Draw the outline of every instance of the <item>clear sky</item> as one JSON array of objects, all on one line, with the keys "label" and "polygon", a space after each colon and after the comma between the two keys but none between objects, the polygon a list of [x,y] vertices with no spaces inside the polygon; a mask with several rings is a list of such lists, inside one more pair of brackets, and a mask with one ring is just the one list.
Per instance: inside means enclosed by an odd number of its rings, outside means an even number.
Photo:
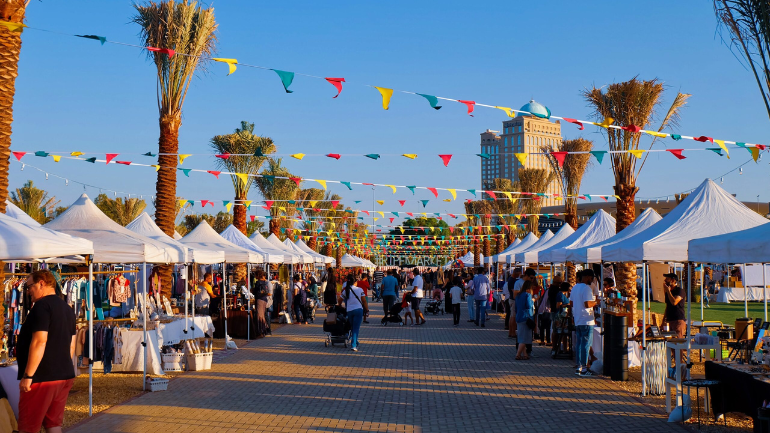
[{"label": "clear sky", "polygon": [[[255,123],[257,133],[274,138],[280,153],[418,153],[418,160],[387,156],[377,161],[361,157],[284,159],[285,165],[302,177],[392,184],[476,189],[480,183],[479,133],[488,128],[500,130],[506,117],[500,110],[478,107],[471,118],[462,104],[444,101],[442,110],[434,112],[421,97],[395,93],[388,111],[382,110],[380,94],[367,84],[518,108],[533,98],[549,107],[554,115],[587,119],[591,113],[579,91],[635,77],[661,79],[667,86],[661,118],[677,91],[694,94],[682,115],[680,134],[766,144],[768,118],[751,73],[743,68],[720,38],[711,2],[700,0],[629,2],[605,1],[504,2],[500,1],[279,2],[226,0],[214,3],[218,23],[219,57],[237,58],[240,62],[320,76],[343,77],[350,82],[336,100],[334,88],[326,81],[297,76],[287,95],[274,72],[241,67],[230,77],[224,64],[215,64],[193,81],[184,109],[180,138],[180,153],[208,153],[208,141],[214,135],[232,132],[244,120]],[[141,50],[29,29],[24,34],[15,102],[12,150],[78,151],[112,153],[157,151],[156,71]],[[72,34],[98,34],[117,42],[138,43],[138,27],[130,22],[133,11],[130,1],[32,1],[28,7],[27,25]],[[639,180],[639,197],[667,196],[695,187],[707,177],[715,178],[747,161],[749,152],[735,150],[730,160],[708,152],[691,152],[683,162],[666,153],[650,155]],[[24,161],[56,174],[102,187],[149,196],[155,192],[154,170],[27,156]],[[723,186],[742,200],[769,201],[768,157],[724,178]],[[376,191],[377,199],[388,200],[381,210],[423,211],[417,199],[431,199],[425,211],[461,213],[464,194],[447,204],[426,191],[400,190],[395,196],[385,187]],[[188,179],[179,173],[178,195],[191,199],[228,200],[233,194],[231,181],[193,172]],[[11,189],[30,179],[69,206],[84,188],[11,164]],[[592,165],[583,182],[583,192],[611,195],[613,180],[609,164]],[[595,149],[608,148],[595,126],[582,131],[565,123],[562,137],[595,139]],[[356,199],[371,203],[372,190],[329,185],[350,206]],[[196,156],[184,162],[188,168],[215,169],[214,157]],[[659,147],[706,147],[699,143],[664,141]],[[436,155],[442,153],[456,154],[447,169]],[[147,163],[152,159],[135,154],[120,158]],[[416,200],[401,208],[396,199]],[[255,187],[250,199],[261,200]],[[86,188],[93,199],[100,191]]]}]

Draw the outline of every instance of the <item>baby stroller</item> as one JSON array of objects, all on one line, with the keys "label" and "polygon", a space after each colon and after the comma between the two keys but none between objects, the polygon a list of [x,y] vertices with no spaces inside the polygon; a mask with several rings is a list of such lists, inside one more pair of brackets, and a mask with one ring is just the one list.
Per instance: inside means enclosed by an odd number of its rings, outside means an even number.
[{"label": "baby stroller", "polygon": [[336,343],[342,343],[346,348],[349,346],[351,337],[351,326],[349,321],[348,321],[345,309],[339,306],[329,308],[336,314],[336,321],[333,323],[329,323],[325,319],[323,325],[323,330],[326,334],[325,346],[333,345]]},{"label": "baby stroller", "polygon": [[444,299],[444,295],[442,291],[438,288],[433,290],[433,295],[432,299],[427,302],[425,308],[426,312],[436,315],[440,312],[443,316],[444,312],[443,303]]},{"label": "baby stroller", "polygon": [[394,323],[398,323],[400,327],[404,325],[402,318],[399,313],[403,310],[402,303],[396,303],[391,307],[389,311],[381,320],[382,326],[387,326],[388,322]]}]

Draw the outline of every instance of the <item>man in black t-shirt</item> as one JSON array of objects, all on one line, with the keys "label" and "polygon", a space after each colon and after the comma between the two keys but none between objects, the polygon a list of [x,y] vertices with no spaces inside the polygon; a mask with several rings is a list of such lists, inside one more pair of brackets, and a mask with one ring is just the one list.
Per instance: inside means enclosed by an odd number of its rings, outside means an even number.
[{"label": "man in black t-shirt", "polygon": [[676,332],[678,338],[683,338],[686,331],[686,325],[684,303],[684,298],[685,294],[683,289],[678,286],[678,276],[673,273],[668,273],[664,275],[664,289],[666,306],[664,316],[665,323],[668,323],[672,332]]},{"label": "man in black t-shirt", "polygon": [[19,333],[17,348],[18,377],[20,381],[19,424],[19,432],[38,432],[42,426],[49,432],[60,432],[68,394],[74,383],[75,374],[72,360],[75,350],[75,316],[72,310],[55,292],[55,279],[49,271],[38,271],[31,274],[26,281],[26,287],[33,305]]}]

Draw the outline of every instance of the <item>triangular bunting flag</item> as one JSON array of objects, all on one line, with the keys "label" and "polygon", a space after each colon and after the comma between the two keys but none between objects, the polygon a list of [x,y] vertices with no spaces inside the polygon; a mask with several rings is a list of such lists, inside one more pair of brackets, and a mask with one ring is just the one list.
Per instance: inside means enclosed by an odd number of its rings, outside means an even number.
[{"label": "triangular bunting flag", "polygon": [[438,106],[438,99],[437,97],[432,95],[422,94],[417,93],[417,95],[424,97],[430,104],[430,106],[436,110],[438,110],[442,108],[442,106]]},{"label": "triangular bunting flag", "polygon": [[226,209],[227,212],[230,212],[232,205],[233,204],[229,201],[223,201],[223,204]]},{"label": "triangular bunting flag", "polygon": [[391,98],[393,93],[393,89],[391,89],[379,87],[374,86],[374,88],[378,90],[381,94],[382,98],[382,105],[384,110],[388,110],[390,101]]},{"label": "triangular bunting flag", "polygon": [[436,188],[428,187],[426,188],[433,193],[436,198],[438,197],[438,193]]},{"label": "triangular bunting flag", "polygon": [[453,155],[449,154],[439,154],[438,156],[441,158],[445,166],[446,167],[447,167]]},{"label": "triangular bunting flag", "polygon": [[326,180],[314,180],[322,186],[325,191],[327,188]]},{"label": "triangular bunting flag", "polygon": [[296,159],[301,160],[304,158],[305,154],[301,153],[297,153],[295,154],[291,154],[290,156]]},{"label": "triangular bunting flag", "polygon": [[454,189],[447,189],[447,191],[449,191],[452,196],[453,200],[457,199],[456,198],[456,190]]},{"label": "triangular bunting flag", "polygon": [[15,151],[11,153],[16,157],[18,161],[21,161],[22,157],[28,152],[17,152]]},{"label": "triangular bunting flag", "polygon": [[330,158],[334,158],[334,159],[338,160],[342,157],[341,156],[340,154],[330,154],[332,153],[324,155]]},{"label": "triangular bunting flag", "polygon": [[[90,157],[92,158],[88,158],[84,160],[84,161],[92,163],[95,163],[96,161],[96,157]],[[157,172],[157,169],[156,170]]]},{"label": "triangular bunting flag", "polygon": [[213,175],[218,179],[219,179],[219,175],[221,174],[221,171],[206,171],[209,173]]},{"label": "triangular bunting flag", "polygon": [[646,151],[639,149],[631,149],[633,150],[628,150],[628,153],[630,153],[636,157],[637,159],[641,158],[643,154]]},{"label": "triangular bunting flag", "polygon": [[413,160],[419,155],[415,154],[402,154],[402,156],[406,157]]},{"label": "triangular bunting flag", "polygon": [[218,154],[214,156],[216,157],[225,160],[229,159],[230,155],[229,153],[224,153],[226,154]]},{"label": "triangular bunting flag", "polygon": [[395,194],[397,190],[395,185],[384,185],[390,187],[392,190],[393,194]]},{"label": "triangular bunting flag", "polygon": [[509,117],[513,118],[516,117],[515,110],[512,109],[508,107],[495,106],[494,108],[496,108],[504,111],[508,116]]},{"label": "triangular bunting flag", "polygon": [[[113,159],[119,155],[120,154],[106,154],[106,163],[109,164]],[[37,156],[37,153],[36,154]]]},{"label": "triangular bunting flag", "polygon": [[340,183],[344,185],[350,190],[352,190],[351,183],[352,182],[341,181]]},{"label": "triangular bunting flag", "polygon": [[179,168],[177,169],[182,170],[186,177],[189,177],[189,174],[192,169]]},{"label": "triangular bunting flag", "polygon": [[713,140],[713,142],[717,143],[720,148],[724,151],[728,159],[730,158],[729,155],[729,151],[725,145],[724,140]]},{"label": "triangular bunting flag", "polygon": [[273,71],[277,73],[281,81],[286,93],[294,93],[289,88],[293,81],[294,77],[294,72],[285,71],[273,69]]},{"label": "triangular bunting flag", "polygon": [[667,149],[667,151],[671,153],[673,155],[678,159],[686,159],[686,156],[682,155],[682,153],[684,149]]},{"label": "triangular bunting flag", "polygon": [[414,196],[416,186],[406,186],[413,194]]},{"label": "triangular bunting flag", "polygon": [[249,178],[248,174],[244,173],[235,173],[236,176],[241,182],[244,186],[244,187],[249,185]]},{"label": "triangular bunting flag", "polygon": [[430,200],[420,200],[421,203],[422,201],[423,207],[427,207],[426,206],[429,201]]},{"label": "triangular bunting flag", "polygon": [[474,195],[475,198],[476,194],[476,190],[474,189],[471,189],[467,190],[467,191]]},{"label": "triangular bunting flag", "polygon": [[84,154],[83,152],[75,151],[76,152],[71,152],[70,155],[74,157],[78,157]]},{"label": "triangular bunting flag", "polygon": [[296,177],[289,177],[290,180],[294,181],[297,186],[299,187],[302,180],[302,178]]},{"label": "triangular bunting flag", "polygon": [[457,101],[467,106],[467,114],[471,116],[471,117],[475,117],[471,114],[474,110],[475,105],[475,101],[461,100]]},{"label": "triangular bunting flag", "polygon": [[327,77],[326,80],[327,81],[335,87],[338,91],[338,93],[332,98],[337,98],[340,94],[343,88],[342,82],[346,82],[344,78],[331,78]]},{"label": "triangular bunting flag", "polygon": [[179,164],[182,165],[185,159],[192,155],[190,154],[179,154],[178,156],[179,160]]},{"label": "triangular bunting flag", "polygon": [[161,53],[165,54],[170,58],[174,57],[175,51],[172,49],[164,48],[150,47],[146,47],[147,50],[153,52]]},{"label": "triangular bunting flag", "polygon": [[514,153],[514,155],[518,160],[523,167],[524,165],[525,167],[528,156],[528,154],[526,153]]},{"label": "triangular bunting flag", "polygon": [[480,153],[476,155],[484,159],[490,159],[491,155],[487,153]]},{"label": "triangular bunting flag", "polygon": [[603,158],[608,152],[606,151],[590,151],[591,155],[593,155],[599,163],[600,164],[602,164]]},{"label": "triangular bunting flag", "polygon": [[551,152],[551,155],[555,158],[557,162],[559,167],[563,167],[564,162],[568,152],[564,151],[560,151],[556,152]]},{"label": "triangular bunting flag", "polygon": [[59,155],[52,155],[52,157],[54,160],[54,161],[58,163],[61,159],[61,156]]},{"label": "triangular bunting flag", "polygon": [[404,200],[398,200],[398,201],[402,207],[403,207],[406,201]]},{"label": "triangular bunting flag", "polygon": [[595,123],[595,125],[605,128],[607,128],[614,123],[614,119],[610,117],[606,117],[601,123]]},{"label": "triangular bunting flag", "polygon": [[569,118],[563,118],[563,120],[568,122],[574,124],[578,125],[579,129],[580,130],[584,130],[584,126],[583,123],[575,119]]},{"label": "triangular bunting flag", "polygon": [[367,154],[363,156],[367,156],[365,157],[376,160],[380,158],[380,155],[378,154]]}]

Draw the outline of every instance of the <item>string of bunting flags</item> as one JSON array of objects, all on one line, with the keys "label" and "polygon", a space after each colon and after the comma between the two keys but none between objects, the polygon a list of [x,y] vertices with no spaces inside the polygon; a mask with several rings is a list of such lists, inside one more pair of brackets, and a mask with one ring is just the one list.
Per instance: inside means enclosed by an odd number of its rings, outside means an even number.
[{"label": "string of bunting flags", "polygon": [[[447,101],[460,103],[467,110],[467,114],[472,117],[476,106],[501,110],[512,118],[519,114],[549,119],[557,119],[574,124],[582,131],[587,124],[606,129],[616,129],[641,134],[646,134],[656,138],[670,138],[676,141],[684,139],[715,144],[729,157],[728,144],[755,150],[749,150],[753,155],[760,150],[765,150],[766,145],[749,143],[738,141],[718,139],[703,135],[683,135],[643,129],[636,125],[614,125],[614,119],[607,117],[600,122],[596,122],[552,115],[549,108],[545,114],[518,110],[503,106],[479,103],[473,100],[451,98],[366,84],[360,85],[375,89],[380,94],[383,109],[388,111],[394,92],[418,96],[427,101],[433,110],[440,110],[439,101]],[[327,77],[272,68],[240,62],[235,58],[221,58],[194,56],[166,47],[149,47],[128,43],[109,40],[104,36],[89,34],[73,34],[39,28],[30,27],[22,23],[0,21],[0,25],[12,32],[22,33],[26,28],[51,33],[98,41],[103,47],[106,43],[131,47],[152,52],[157,56],[164,55],[170,58],[177,56],[196,57],[204,61],[210,60],[224,64],[228,67],[228,76],[236,72],[238,66],[249,68],[272,71],[277,75],[285,92],[290,95],[293,91],[288,88],[293,84],[296,75],[325,81],[335,87],[336,93],[332,98],[339,98],[343,89],[343,84],[354,84],[342,77]],[[677,158],[682,159],[681,151],[679,156],[672,152]]]}]

